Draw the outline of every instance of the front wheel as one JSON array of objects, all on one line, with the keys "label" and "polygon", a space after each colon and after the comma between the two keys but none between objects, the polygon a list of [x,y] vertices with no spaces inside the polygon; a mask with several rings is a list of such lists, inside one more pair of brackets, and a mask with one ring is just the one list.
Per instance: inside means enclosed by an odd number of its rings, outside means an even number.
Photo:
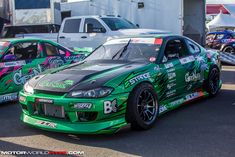
[{"label": "front wheel", "polygon": [[232,46],[229,46],[225,47],[223,51],[229,53],[233,55],[235,55],[235,50]]},{"label": "front wheel", "polygon": [[213,97],[214,96],[219,92],[220,88],[220,72],[218,68],[219,67],[214,66],[210,69],[209,73],[208,78],[205,82],[205,86],[206,90],[209,94],[209,95]]},{"label": "front wheel", "polygon": [[128,121],[131,125],[132,129],[139,130],[146,130],[152,127],[156,121],[158,114],[158,103],[157,96],[153,88],[150,84],[146,83],[143,83],[134,88],[134,89],[130,94],[128,101],[126,117],[127,123]]}]

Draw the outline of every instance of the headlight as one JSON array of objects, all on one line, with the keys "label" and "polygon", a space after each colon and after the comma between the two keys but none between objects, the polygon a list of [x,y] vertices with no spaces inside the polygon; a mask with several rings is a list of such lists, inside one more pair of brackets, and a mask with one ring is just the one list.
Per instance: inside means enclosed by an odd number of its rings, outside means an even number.
[{"label": "headlight", "polygon": [[24,85],[24,90],[25,92],[30,94],[34,94],[34,90],[32,86],[30,86],[28,82]]},{"label": "headlight", "polygon": [[108,96],[113,90],[113,88],[105,87],[100,87],[102,88],[98,88],[90,90],[83,90],[73,91],[69,93],[68,97],[84,98],[98,98]]}]

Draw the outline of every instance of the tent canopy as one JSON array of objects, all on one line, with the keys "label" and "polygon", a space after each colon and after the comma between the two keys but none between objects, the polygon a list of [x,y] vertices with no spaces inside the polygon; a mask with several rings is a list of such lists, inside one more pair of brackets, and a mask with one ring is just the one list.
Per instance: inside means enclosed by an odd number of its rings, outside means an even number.
[{"label": "tent canopy", "polygon": [[225,14],[224,15],[221,11],[220,14],[217,15],[212,21],[207,24],[207,28],[210,30],[216,28],[235,28],[235,17],[231,15]]}]

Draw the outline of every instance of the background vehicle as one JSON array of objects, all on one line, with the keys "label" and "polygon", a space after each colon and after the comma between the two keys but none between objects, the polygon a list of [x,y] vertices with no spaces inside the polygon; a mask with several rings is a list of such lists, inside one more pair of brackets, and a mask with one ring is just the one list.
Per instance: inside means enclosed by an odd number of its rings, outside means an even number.
[{"label": "background vehicle", "polygon": [[233,42],[229,42],[224,44],[223,43],[220,49],[220,51],[229,53],[235,56],[235,39]]},{"label": "background vehicle", "polygon": [[195,99],[210,95],[215,96],[219,91],[222,84],[220,78],[220,69],[221,65],[219,60],[218,53],[206,50],[193,41],[185,37],[170,35],[140,36],[122,38],[111,40],[107,42],[98,48],[82,62],[73,64],[33,78],[25,84],[24,90],[20,92],[19,100],[23,110],[21,120],[25,123],[46,130],[71,133],[78,133],[91,134],[115,132],[128,123],[135,129],[148,129],[152,127],[159,115],[176,108]]},{"label": "background vehicle", "polygon": [[78,17],[73,17],[65,18],[62,23],[61,26],[58,37],[58,43],[59,43],[68,47],[90,47],[94,49],[108,40],[115,37],[129,35],[152,34],[157,34],[166,33],[166,31],[155,30],[151,29],[141,29],[139,28],[135,25],[125,19],[120,17],[110,16],[76,16]]},{"label": "background vehicle", "polygon": [[[6,3],[4,3],[4,8],[8,8],[10,9],[6,12],[9,16],[9,23],[6,24],[3,28],[1,36],[3,38],[10,38],[14,37],[18,34],[40,33],[51,33],[52,37],[54,33],[58,33],[59,28],[61,23],[60,6],[60,0],[36,0],[38,1],[32,0],[10,0]],[[10,6],[5,6],[8,5]]]},{"label": "background vehicle", "polygon": [[84,54],[77,54],[66,48],[48,40],[34,39],[5,39],[0,41],[0,99],[0,103],[8,101],[17,99],[18,91],[21,90],[25,82],[29,79],[48,69],[53,68],[59,67],[63,65],[72,63],[80,61],[84,58]]},{"label": "background vehicle", "polygon": [[231,31],[224,31],[222,32],[212,32],[207,34],[206,39],[206,46],[209,48],[220,50],[221,50],[223,44],[229,43],[235,41],[235,32]]}]

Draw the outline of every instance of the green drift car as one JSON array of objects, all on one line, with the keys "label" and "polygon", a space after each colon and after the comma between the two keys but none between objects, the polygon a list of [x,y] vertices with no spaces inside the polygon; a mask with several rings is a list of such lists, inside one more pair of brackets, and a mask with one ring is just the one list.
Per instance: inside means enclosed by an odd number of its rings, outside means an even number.
[{"label": "green drift car", "polygon": [[82,60],[85,56],[84,54],[80,54],[63,47],[58,44],[48,40],[36,39],[32,38],[28,39],[17,38],[15,39],[4,39],[0,40],[0,103],[17,100],[18,93],[23,87],[26,81],[44,71],[48,69],[60,67],[60,66],[77,62]]},{"label": "green drift car", "polygon": [[21,116],[21,120],[28,125],[45,130],[68,133],[89,134],[112,133],[117,131],[128,124],[134,129],[141,129],[145,130],[151,128],[156,121],[158,116],[193,100],[208,96],[215,96],[220,90],[222,83],[220,79],[220,70],[221,66],[217,52],[207,51],[196,43],[188,38],[174,35],[160,35],[154,36],[149,36],[128,37],[111,40],[102,45],[86,58],[84,61],[53,70],[49,73],[36,76],[26,83],[23,91],[20,92],[19,100],[23,111]]}]

